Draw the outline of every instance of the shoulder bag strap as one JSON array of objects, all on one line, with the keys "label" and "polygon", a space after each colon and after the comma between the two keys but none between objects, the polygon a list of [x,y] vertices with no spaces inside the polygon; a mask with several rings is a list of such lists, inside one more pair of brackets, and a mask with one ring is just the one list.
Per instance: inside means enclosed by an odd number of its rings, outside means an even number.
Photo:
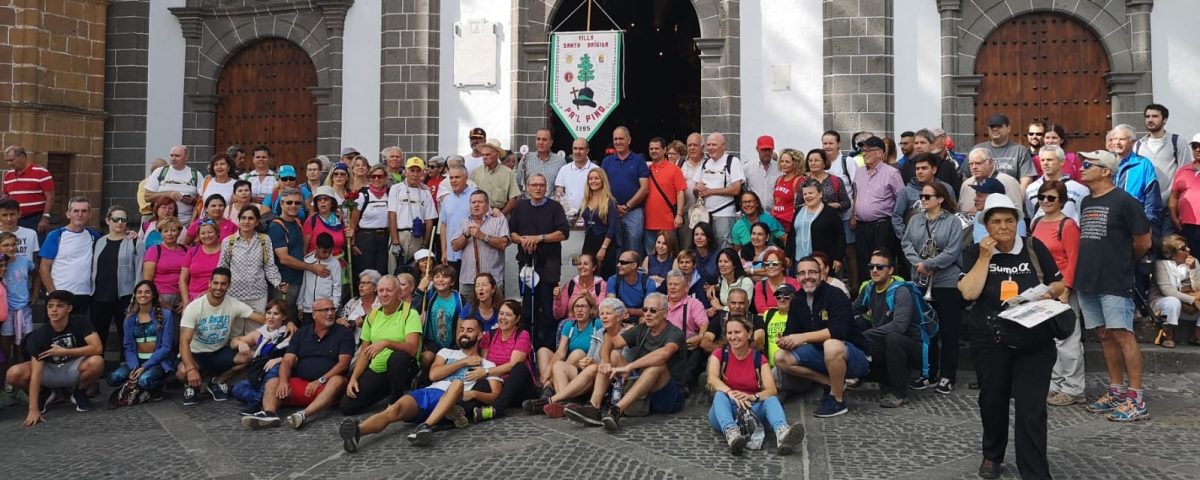
[{"label": "shoulder bag strap", "polygon": [[1044,282],[1042,270],[1036,253],[1033,248],[1033,237],[1028,237],[1026,240],[1026,249],[1032,265],[1031,265],[1037,276],[1040,285]]},{"label": "shoulder bag strap", "polygon": [[651,181],[656,189],[660,195],[662,197],[669,207],[671,212],[674,213],[676,206],[674,203],[667,195],[656,180],[652,171],[649,176]]}]

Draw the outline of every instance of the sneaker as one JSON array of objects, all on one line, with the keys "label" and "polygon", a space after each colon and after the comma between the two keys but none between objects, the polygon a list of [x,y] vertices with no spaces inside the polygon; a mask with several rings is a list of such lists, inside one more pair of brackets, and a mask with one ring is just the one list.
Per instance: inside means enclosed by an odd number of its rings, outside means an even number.
[{"label": "sneaker", "polygon": [[725,437],[730,450],[733,455],[741,455],[745,448],[749,440],[749,438],[741,433],[737,428],[730,428],[725,430]]},{"label": "sneaker", "polygon": [[354,453],[357,451],[360,438],[359,433],[358,422],[356,418],[352,417],[347,417],[342,422],[338,430],[340,436],[343,440],[343,448],[348,453]]},{"label": "sneaker", "polygon": [[804,426],[798,422],[790,426],[785,425],[775,430],[779,455],[790,455],[802,441],[806,432]]},{"label": "sneaker", "polygon": [[846,389],[857,389],[861,383],[861,379],[853,378],[845,379],[844,384]]},{"label": "sneaker", "polygon": [[525,412],[530,415],[535,415],[543,413],[543,408],[550,403],[549,397],[541,397],[541,398],[525,400],[522,404],[522,407]]},{"label": "sneaker", "polygon": [[1109,421],[1128,423],[1150,419],[1150,415],[1147,408],[1144,403],[1140,407],[1131,399],[1127,399],[1120,406],[1109,413],[1106,417]]},{"label": "sneaker", "polygon": [[585,425],[596,426],[603,426],[604,424],[601,419],[600,409],[590,404],[585,404],[578,407],[568,407],[564,409],[564,416],[571,420]]},{"label": "sneaker", "polygon": [[258,412],[262,410],[261,404],[257,403],[246,403],[243,407],[239,412],[239,416],[251,416]]},{"label": "sneaker", "polygon": [[830,394],[814,412],[813,416],[820,418],[827,418],[841,415],[848,412],[848,407],[844,401],[838,401]]},{"label": "sneaker", "polygon": [[253,415],[242,417],[240,422],[246,427],[254,430],[274,427],[278,427],[281,423],[280,419],[274,412],[260,411]]},{"label": "sneaker", "polygon": [[80,389],[76,388],[70,397],[71,402],[74,404],[78,412],[86,412],[91,410],[93,406],[85,391]]},{"label": "sneaker", "polygon": [[44,414],[47,410],[48,405],[56,399],[58,394],[57,394],[56,390],[43,387],[40,391],[38,402],[39,411]]},{"label": "sneaker", "polygon": [[420,424],[406,437],[412,446],[429,446],[432,442],[432,438],[433,430],[426,424]]},{"label": "sneaker", "polygon": [[306,415],[303,409],[296,412],[286,417],[286,424],[293,429],[298,429],[302,426],[306,419]]},{"label": "sneaker", "polygon": [[455,427],[459,429],[466,428],[470,423],[463,408],[456,405],[446,414],[446,419],[451,421]]},{"label": "sneaker", "polygon": [[940,378],[935,388],[935,392],[945,395],[951,394],[953,392],[955,385],[953,381],[947,378],[942,377],[944,378]]},{"label": "sneaker", "polygon": [[918,378],[910,383],[909,388],[913,390],[924,390],[933,387],[935,384],[928,378],[922,376]]},{"label": "sneaker", "polygon": [[158,402],[164,400],[164,393],[163,388],[160,387],[159,389],[150,392],[149,401],[154,402]]},{"label": "sneaker", "polygon": [[196,405],[199,403],[199,396],[196,388],[189,385],[185,385],[183,391],[183,399],[182,404],[187,406]]},{"label": "sneaker", "polygon": [[898,408],[908,403],[907,398],[899,396],[894,393],[890,392],[884,394],[879,404],[882,408]]},{"label": "sneaker", "polygon": [[229,399],[229,388],[227,384],[211,381],[207,385],[207,390],[216,402],[223,402]]},{"label": "sneaker", "polygon": [[620,420],[622,416],[622,413],[619,407],[615,406],[611,406],[602,417],[601,421],[606,431],[614,432],[620,429]]},{"label": "sneaker", "polygon": [[1085,408],[1088,412],[1098,414],[1106,414],[1120,407],[1123,402],[1122,400],[1115,397],[1107,390],[1102,396],[1095,401],[1087,405]]},{"label": "sneaker", "polygon": [[1047,404],[1053,406],[1069,406],[1078,403],[1082,403],[1082,398],[1080,397],[1070,395],[1060,391],[1052,392],[1047,396]]},{"label": "sneaker", "polygon": [[554,396],[556,392],[552,386],[547,385],[543,387],[540,398],[544,399],[548,399]]},{"label": "sneaker", "polygon": [[978,471],[978,476],[985,479],[994,479],[999,478],[1001,471],[1001,464],[992,460],[984,459],[981,464]]},{"label": "sneaker", "polygon": [[542,410],[545,415],[549,418],[562,418],[564,415],[566,405],[562,403],[556,402],[552,402],[545,405]]},{"label": "sneaker", "polygon": [[971,390],[979,390],[979,385],[978,381],[973,381],[968,384],[968,389]]},{"label": "sneaker", "polygon": [[498,411],[492,406],[486,406],[482,407],[473,408],[472,417],[475,423],[479,423],[497,418],[498,416]]}]

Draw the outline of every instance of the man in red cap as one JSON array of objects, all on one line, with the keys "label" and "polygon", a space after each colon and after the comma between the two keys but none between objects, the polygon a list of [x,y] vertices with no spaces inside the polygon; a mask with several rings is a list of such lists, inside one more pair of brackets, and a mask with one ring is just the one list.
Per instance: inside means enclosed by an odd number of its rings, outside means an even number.
[{"label": "man in red cap", "polygon": [[771,211],[773,204],[773,190],[777,179],[782,175],[775,160],[775,146],[773,137],[769,135],[764,135],[757,138],[756,146],[759,162],[747,161],[742,164],[746,179],[746,187],[758,195],[763,211]]},{"label": "man in red cap", "polygon": [[472,150],[465,156],[465,166],[469,175],[477,168],[484,165],[483,153],[478,149],[479,145],[485,143],[487,136],[485,130],[479,127],[474,127],[469,133],[469,144]]}]

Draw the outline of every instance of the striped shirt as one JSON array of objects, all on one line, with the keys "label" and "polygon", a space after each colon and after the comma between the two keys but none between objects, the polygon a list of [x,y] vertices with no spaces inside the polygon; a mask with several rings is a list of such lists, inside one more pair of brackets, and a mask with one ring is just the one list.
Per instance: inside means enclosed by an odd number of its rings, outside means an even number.
[{"label": "striped shirt", "polygon": [[23,172],[12,170],[5,172],[3,176],[3,190],[5,194],[13,198],[20,206],[19,213],[21,217],[43,213],[46,209],[46,192],[53,192],[54,188],[53,178],[47,169],[39,165],[31,163]]}]

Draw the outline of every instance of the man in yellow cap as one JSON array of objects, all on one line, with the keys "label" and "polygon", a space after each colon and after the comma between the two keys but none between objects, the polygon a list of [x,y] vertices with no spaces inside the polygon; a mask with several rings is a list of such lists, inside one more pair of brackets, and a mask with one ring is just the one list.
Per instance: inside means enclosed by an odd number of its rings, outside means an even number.
[{"label": "man in yellow cap", "polygon": [[400,269],[409,263],[414,253],[421,249],[423,244],[427,244],[432,234],[433,222],[438,215],[430,189],[423,183],[425,163],[420,157],[409,157],[405,164],[406,170],[404,181],[391,186],[388,196],[388,218],[391,243],[391,252],[396,258],[396,268]]}]

